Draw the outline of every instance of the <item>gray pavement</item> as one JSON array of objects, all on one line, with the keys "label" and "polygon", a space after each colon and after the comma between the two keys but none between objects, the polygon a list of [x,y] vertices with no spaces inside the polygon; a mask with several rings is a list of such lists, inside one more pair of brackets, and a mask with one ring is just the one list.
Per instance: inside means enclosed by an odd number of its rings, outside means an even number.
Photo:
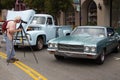
[{"label": "gray pavement", "polygon": [[[11,73],[8,68],[11,68],[11,63],[10,66],[9,65],[7,65],[6,60],[1,57],[0,57],[0,80],[19,80],[16,78],[13,73]],[[1,48],[3,47],[2,41],[1,41],[2,39],[0,40],[0,53],[2,50]],[[1,38],[1,37],[0,37]],[[13,64],[12,64],[13,65]],[[8,66],[9,66],[9,67]]]},{"label": "gray pavement", "polygon": [[[5,62],[4,64],[2,59],[0,59],[0,80],[19,80],[13,75],[14,74],[10,72],[7,68],[9,66],[5,65]],[[4,66],[3,67],[3,65],[4,65]]]},{"label": "gray pavement", "polygon": [[13,64],[11,63],[7,64],[5,59],[4,59],[0,57],[0,80],[33,80],[30,76],[23,71]]}]

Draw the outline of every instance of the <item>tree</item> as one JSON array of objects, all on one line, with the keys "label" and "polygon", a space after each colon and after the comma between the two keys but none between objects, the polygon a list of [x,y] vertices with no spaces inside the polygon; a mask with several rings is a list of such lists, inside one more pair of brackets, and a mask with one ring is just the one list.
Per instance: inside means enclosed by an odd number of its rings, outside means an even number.
[{"label": "tree", "polygon": [[[47,13],[53,15],[56,21],[56,23],[59,19],[60,13],[63,12],[67,11],[69,9],[74,7],[72,6],[73,0],[23,0],[26,5],[26,7],[27,5],[29,9],[33,9],[38,13]],[[1,4],[2,10],[3,8],[6,9],[11,9],[15,7],[15,4],[16,0],[1,0]]]},{"label": "tree", "polygon": [[1,0],[0,5],[1,5],[1,9],[10,9],[14,8],[15,4],[15,1],[17,0]]},{"label": "tree", "polygon": [[39,13],[46,13],[50,14],[54,16],[56,23],[58,20],[61,12],[65,12],[66,11],[70,8],[73,8],[72,4],[73,0],[24,0],[24,2],[25,2],[28,7],[29,5],[29,8],[31,8],[35,10]]},{"label": "tree", "polygon": [[24,0],[24,1],[27,7],[28,6],[31,10],[31,8],[35,10],[36,10],[37,14],[38,13],[44,12],[44,4],[45,0]]},{"label": "tree", "polygon": [[45,12],[46,12],[54,16],[56,23],[58,23],[59,17],[61,12],[65,12],[69,9],[71,8],[72,10],[73,7],[72,2],[73,4],[73,0],[46,0],[45,5]]},{"label": "tree", "polygon": [[14,8],[15,4],[14,5],[15,1],[16,0],[0,0],[0,16],[1,14],[1,10],[4,9],[10,9]]}]

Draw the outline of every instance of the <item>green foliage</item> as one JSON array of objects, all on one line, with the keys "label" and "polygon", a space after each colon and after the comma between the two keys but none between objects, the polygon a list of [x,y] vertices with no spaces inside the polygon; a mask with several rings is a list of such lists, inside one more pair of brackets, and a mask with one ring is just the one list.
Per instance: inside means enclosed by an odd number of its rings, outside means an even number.
[{"label": "green foliage", "polygon": [[[61,11],[65,12],[68,8],[74,7],[72,5],[73,0],[23,0],[27,7],[30,8],[34,9],[35,10],[40,13],[42,12],[51,14],[55,14],[58,15]],[[10,9],[15,7],[15,4],[16,0],[1,0],[0,6],[1,4],[2,9]]]},{"label": "green foliage", "polygon": [[[73,0],[23,0],[26,5],[28,8],[36,10],[37,13],[47,13],[53,15],[54,15],[55,18],[59,18],[61,11],[64,12],[65,12],[69,9],[73,8],[72,4],[73,2]],[[3,10],[3,7],[5,9],[9,9],[14,8],[16,0],[1,0],[1,5]]]},{"label": "green foliage", "polygon": [[72,6],[73,0],[24,0],[24,2],[25,2],[28,7],[29,5],[29,8],[31,8],[37,11],[37,13],[47,13],[53,15],[55,19],[56,22],[58,17],[59,18],[61,11],[64,12],[65,12],[69,9],[72,9],[74,7]]},{"label": "green foliage", "polygon": [[44,4],[45,0],[24,0],[24,2],[26,5],[27,6],[30,8],[31,8],[37,11],[37,12],[41,12],[44,11]]},{"label": "green foliage", "polygon": [[0,5],[1,5],[1,9],[12,9],[15,5],[15,1],[17,0],[1,0],[1,4]]},{"label": "green foliage", "polygon": [[73,8],[72,2],[73,3],[72,1],[74,0],[45,0],[45,12],[54,16],[56,23],[58,21],[57,18],[59,18],[61,12],[65,12],[68,11],[68,10]]},{"label": "green foliage", "polygon": [[24,0],[24,2],[25,2],[28,7],[29,5],[29,8],[32,8],[39,11],[40,12],[44,12],[52,14],[54,13],[55,15],[55,13],[59,14],[60,11],[64,11],[63,12],[67,10],[68,8],[72,7],[72,1],[74,0]]}]

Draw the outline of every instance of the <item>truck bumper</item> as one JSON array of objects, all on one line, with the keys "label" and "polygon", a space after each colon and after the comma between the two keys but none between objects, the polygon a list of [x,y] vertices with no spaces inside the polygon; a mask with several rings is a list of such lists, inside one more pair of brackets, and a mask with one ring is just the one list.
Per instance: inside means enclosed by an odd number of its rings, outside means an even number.
[{"label": "truck bumper", "polygon": [[31,42],[33,41],[28,41],[24,40],[22,43],[20,40],[16,40],[16,42],[14,39],[14,45],[21,46],[32,46],[36,45]]}]

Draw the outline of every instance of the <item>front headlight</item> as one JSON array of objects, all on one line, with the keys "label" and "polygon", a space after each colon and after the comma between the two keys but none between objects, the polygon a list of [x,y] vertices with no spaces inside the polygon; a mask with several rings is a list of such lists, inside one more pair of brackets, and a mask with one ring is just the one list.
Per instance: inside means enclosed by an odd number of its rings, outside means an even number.
[{"label": "front headlight", "polygon": [[96,52],[96,47],[91,47],[91,52]]},{"label": "front headlight", "polygon": [[91,49],[90,48],[86,46],[84,49],[85,52],[87,52]]},{"label": "front headlight", "polygon": [[85,45],[84,50],[86,52],[90,52],[88,53],[94,52],[92,53],[96,52],[96,47],[86,46]]},{"label": "front headlight", "polygon": [[50,48],[57,48],[59,46],[55,43],[49,43],[48,46]]},{"label": "front headlight", "polygon": [[48,47],[52,47],[52,44],[50,43],[48,43]]}]

